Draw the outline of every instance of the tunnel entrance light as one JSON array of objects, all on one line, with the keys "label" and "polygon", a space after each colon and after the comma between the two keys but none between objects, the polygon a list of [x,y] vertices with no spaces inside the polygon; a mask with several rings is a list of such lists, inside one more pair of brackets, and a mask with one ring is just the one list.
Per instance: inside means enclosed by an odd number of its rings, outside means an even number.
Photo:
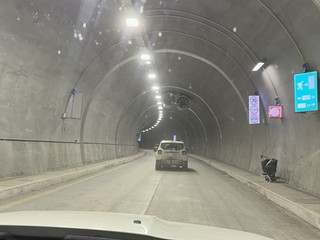
[{"label": "tunnel entrance light", "polygon": [[264,64],[264,62],[260,62],[256,64],[256,66],[251,70],[254,71],[258,71]]},{"label": "tunnel entrance light", "polygon": [[129,27],[138,27],[139,26],[139,22],[138,19],[134,18],[127,18],[126,21],[126,25]]}]

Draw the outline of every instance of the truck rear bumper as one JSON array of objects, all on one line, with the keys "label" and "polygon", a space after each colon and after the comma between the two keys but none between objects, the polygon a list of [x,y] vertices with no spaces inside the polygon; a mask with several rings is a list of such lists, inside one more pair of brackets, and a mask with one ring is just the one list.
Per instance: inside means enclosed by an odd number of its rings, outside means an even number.
[{"label": "truck rear bumper", "polygon": [[172,167],[187,168],[188,164],[188,161],[181,160],[167,159],[165,160],[159,160],[160,163],[162,167]]}]

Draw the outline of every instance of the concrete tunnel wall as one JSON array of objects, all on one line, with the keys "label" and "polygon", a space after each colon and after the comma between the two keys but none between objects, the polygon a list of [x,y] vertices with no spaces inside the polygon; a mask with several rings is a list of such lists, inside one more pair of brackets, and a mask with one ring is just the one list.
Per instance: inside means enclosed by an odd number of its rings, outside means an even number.
[{"label": "concrete tunnel wall", "polygon": [[[155,67],[159,73],[161,92],[173,92],[186,95],[190,100],[190,109],[182,112],[173,107],[165,110],[164,118],[157,129],[147,134],[142,134],[144,147],[151,147],[161,139],[177,132],[178,138],[186,142],[191,152],[209,157],[255,173],[260,173],[260,155],[264,154],[279,159],[278,174],[293,186],[320,196],[320,183],[319,138],[316,130],[319,126],[319,112],[300,114],[294,113],[293,96],[293,74],[301,72],[303,63],[308,62],[312,70],[319,70],[320,56],[320,27],[320,13],[315,1],[302,2],[298,0],[264,1],[215,0],[193,1],[163,1],[147,0],[144,5],[143,17],[148,37],[153,50]],[[134,40],[129,44],[130,32],[121,25],[122,11],[118,1],[76,1],[34,1],[16,0],[0,2],[0,104],[1,108],[0,127],[0,178],[26,174],[34,174],[46,170],[80,165],[137,153],[136,133],[154,124],[157,118],[157,110],[150,88],[150,83],[145,81],[144,67],[138,62],[139,52]],[[72,88],[83,93],[81,119],[62,119]],[[260,125],[254,126],[248,124],[247,97],[257,92],[261,98],[262,112]],[[269,119],[266,115],[269,105],[273,105],[275,96],[279,96],[285,115],[284,119]],[[255,63],[262,58],[268,59],[265,69],[255,73],[251,72]],[[138,6],[140,1],[133,1]]]},{"label": "concrete tunnel wall", "polygon": [[[123,86],[117,84],[121,79],[113,73],[109,78],[105,78],[107,73],[119,62],[126,58],[119,45],[113,46],[116,42],[117,38],[116,34],[101,46],[95,44],[90,33],[82,33],[84,37],[83,41],[74,38],[74,24],[78,21],[84,22],[93,18],[94,12],[85,10],[88,8],[93,10],[96,6],[97,2],[88,1],[81,6],[78,1],[9,1],[1,1],[0,13],[1,23],[1,87],[0,91],[1,101],[1,138],[5,141],[0,141],[0,178],[26,174],[32,174],[53,169],[75,166],[133,154],[138,151],[136,140],[130,142],[125,137],[119,136],[123,141],[115,143],[116,134],[115,130],[122,111],[131,95],[123,94],[119,91]],[[83,93],[82,115],[81,119],[62,119],[70,93],[73,88]],[[114,20],[108,20],[110,26],[103,27],[113,29]],[[107,89],[109,85],[113,87],[113,91],[108,90],[101,95],[101,91]],[[113,19],[113,15],[104,17]],[[123,119],[128,117],[125,113]],[[116,2],[112,3],[116,8]],[[102,36],[99,41],[103,41]]]}]

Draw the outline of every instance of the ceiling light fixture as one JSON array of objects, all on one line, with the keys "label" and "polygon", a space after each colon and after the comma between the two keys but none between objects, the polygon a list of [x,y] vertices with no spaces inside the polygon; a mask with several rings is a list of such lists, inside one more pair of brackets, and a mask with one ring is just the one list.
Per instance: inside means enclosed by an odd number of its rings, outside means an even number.
[{"label": "ceiling light fixture", "polygon": [[139,26],[139,22],[138,19],[134,18],[127,18],[126,21],[126,25],[129,27],[138,27]]},{"label": "ceiling light fixture", "polygon": [[264,62],[258,62],[252,70],[253,71],[258,71],[264,64]]},{"label": "ceiling light fixture", "polygon": [[141,54],[141,59],[144,60],[150,60],[151,58],[149,54]]}]

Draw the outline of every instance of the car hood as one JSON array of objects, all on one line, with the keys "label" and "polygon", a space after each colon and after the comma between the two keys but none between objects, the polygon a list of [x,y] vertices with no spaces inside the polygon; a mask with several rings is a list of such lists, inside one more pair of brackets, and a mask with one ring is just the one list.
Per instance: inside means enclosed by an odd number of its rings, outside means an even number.
[{"label": "car hood", "polygon": [[154,216],[140,215],[117,213],[95,212],[58,211],[24,211],[20,212],[0,213],[0,223],[1,231],[7,227],[15,226],[15,229],[22,227],[58,228],[71,229],[79,229],[107,231],[136,234],[155,237],[164,239],[185,240],[206,240],[210,239],[215,240],[272,240],[256,234],[234,230],[201,225],[181,223],[176,222],[166,221]]}]

